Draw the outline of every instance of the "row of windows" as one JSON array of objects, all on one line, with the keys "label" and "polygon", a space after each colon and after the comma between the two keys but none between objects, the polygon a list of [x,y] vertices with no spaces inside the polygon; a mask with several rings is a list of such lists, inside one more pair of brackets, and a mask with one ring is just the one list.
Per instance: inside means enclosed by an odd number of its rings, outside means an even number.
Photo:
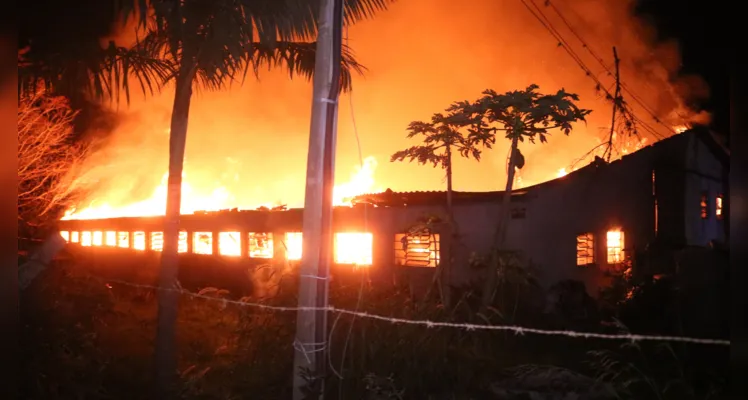
[{"label": "row of windows", "polygon": [[[150,243],[147,245],[147,233],[142,231],[135,232],[101,231],[60,231],[64,240],[84,246],[103,246],[158,251],[163,251],[163,232],[150,232]],[[440,258],[439,234],[396,234],[394,247],[396,265],[419,267],[434,267],[438,265]],[[243,253],[242,232],[219,232],[217,236],[217,254],[225,256],[241,256],[245,254],[251,258],[270,259],[274,257],[273,233],[246,233],[246,253]],[[346,232],[334,234],[334,262],[341,264],[372,265],[373,237],[371,233]],[[178,243],[178,253],[185,253],[209,255],[214,254],[213,232],[192,232],[180,231]],[[302,253],[302,232],[287,232],[281,244],[288,260],[300,260]]]},{"label": "row of windows", "polygon": [[[624,233],[620,230],[613,230],[606,233],[606,262],[609,264],[619,264],[623,262],[625,258],[624,243]],[[577,236],[577,266],[586,266],[596,264],[595,243],[595,236],[591,233],[585,233]]]}]

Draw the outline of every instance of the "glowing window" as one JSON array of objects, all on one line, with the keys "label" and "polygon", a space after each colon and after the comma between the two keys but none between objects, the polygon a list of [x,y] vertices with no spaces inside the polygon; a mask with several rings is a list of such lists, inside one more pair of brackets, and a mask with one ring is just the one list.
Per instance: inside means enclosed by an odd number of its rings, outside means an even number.
[{"label": "glowing window", "polygon": [[74,243],[79,243],[80,241],[80,233],[76,231],[72,231],[74,232],[71,232],[71,242]]},{"label": "glowing window", "polygon": [[716,196],[715,203],[716,206],[715,213],[716,218],[720,220],[723,218],[723,194],[722,196],[721,194]]},{"label": "glowing window", "polygon": [[114,231],[108,231],[104,233],[104,244],[107,246],[116,246],[117,242],[116,232]]},{"label": "glowing window", "polygon": [[141,231],[138,231],[133,233],[133,248],[137,250],[145,250],[146,248],[146,239],[145,232]]},{"label": "glowing window", "polygon": [[334,258],[334,262],[340,264],[349,264],[367,266],[372,265],[373,241],[373,235],[370,233],[336,233],[334,237],[334,247],[335,251]]},{"label": "glowing window", "polygon": [[123,248],[129,248],[129,232],[118,232],[117,235],[117,246]]},{"label": "glowing window", "polygon": [[301,232],[287,232],[285,235],[285,242],[287,258],[289,260],[300,260],[302,255],[302,243],[303,241]]},{"label": "glowing window", "polygon": [[181,231],[179,232],[178,245],[178,253],[186,253],[188,250],[188,235],[186,231]]},{"label": "glowing window", "polygon": [[268,259],[273,258],[273,240],[272,233],[248,233],[248,253],[251,258],[261,258]]},{"label": "glowing window", "polygon": [[594,264],[594,239],[592,233],[585,233],[577,236],[577,266],[586,266]]},{"label": "glowing window", "polygon": [[708,194],[704,191],[701,196],[700,207],[700,215],[702,219],[707,219],[709,215],[708,208]]},{"label": "glowing window", "polygon": [[92,233],[89,231],[82,231],[80,237],[80,242],[81,246],[91,246],[92,240]]},{"label": "glowing window", "polygon": [[193,253],[198,254],[204,254],[208,255],[213,253],[212,244],[212,232],[195,232],[193,235]]},{"label": "glowing window", "polygon": [[218,240],[219,250],[219,255],[232,256],[241,256],[241,232],[220,232]]},{"label": "glowing window", "polygon": [[151,250],[156,251],[163,251],[163,232],[151,232]]},{"label": "glowing window", "polygon": [[95,246],[101,246],[103,243],[103,232],[101,231],[94,231],[92,235],[92,245]]},{"label": "glowing window", "polygon": [[70,240],[70,232],[68,231],[60,231],[60,236],[67,242],[71,241]]},{"label": "glowing window", "polygon": [[607,260],[608,264],[618,264],[624,262],[624,233],[618,229],[614,231],[607,231]]},{"label": "glowing window", "polygon": [[395,237],[395,262],[397,265],[414,267],[435,267],[439,264],[440,258],[440,241],[439,234],[434,234],[425,233],[421,234],[397,234]]}]

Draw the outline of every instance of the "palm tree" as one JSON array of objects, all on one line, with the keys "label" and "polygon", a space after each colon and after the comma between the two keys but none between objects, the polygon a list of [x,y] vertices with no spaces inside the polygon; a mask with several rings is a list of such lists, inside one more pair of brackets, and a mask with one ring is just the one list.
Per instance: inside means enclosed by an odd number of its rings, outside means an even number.
[{"label": "palm tree", "polygon": [[[159,280],[160,288],[156,348],[156,379],[160,396],[169,397],[174,387],[177,367],[176,359],[175,328],[178,306],[178,293],[173,290],[177,284],[178,262],[178,236],[180,220],[182,176],[192,90],[195,86],[213,89],[221,88],[263,64],[274,66],[285,64],[292,75],[312,76],[314,69],[314,45],[307,42],[315,36],[319,1],[235,0],[151,0],[150,11],[143,1],[123,3],[123,12],[126,17],[133,14],[139,16],[140,27],[150,29],[153,36],[162,39],[162,52],[174,62],[175,95],[171,120],[168,183],[162,259]],[[387,5],[387,0],[347,0],[344,8],[347,23],[370,16]],[[361,71],[361,67],[353,61],[347,48],[343,55],[341,81],[344,89],[350,87],[350,68]]]}]

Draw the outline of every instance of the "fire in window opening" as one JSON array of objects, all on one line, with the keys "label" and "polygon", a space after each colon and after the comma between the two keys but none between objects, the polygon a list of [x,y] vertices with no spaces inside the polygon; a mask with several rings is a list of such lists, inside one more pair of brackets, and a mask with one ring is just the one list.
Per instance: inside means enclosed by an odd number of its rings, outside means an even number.
[{"label": "fire in window opening", "polygon": [[73,231],[72,233],[71,231],[71,235],[70,239],[71,243],[79,243],[80,241],[80,233],[77,231]]},{"label": "fire in window opening", "polygon": [[285,235],[285,243],[287,258],[289,260],[300,260],[302,256],[302,244],[303,240],[301,232],[287,232]]},{"label": "fire in window opening", "polygon": [[594,238],[592,233],[586,233],[577,236],[577,266],[586,266],[594,264]]},{"label": "fire in window opening", "polygon": [[395,263],[398,265],[412,267],[435,267],[439,264],[440,258],[440,239],[439,234],[433,234],[429,232],[424,232],[415,234],[411,233],[399,234],[395,235]]},{"label": "fire in window opening", "polygon": [[715,211],[715,215],[717,219],[721,220],[723,217],[723,196],[724,195],[720,194],[716,196],[715,203],[716,206]]},{"label": "fire in window opening", "polygon": [[163,244],[164,240],[163,236],[163,232],[151,232],[151,250],[154,251],[163,251]]},{"label": "fire in window opening", "polygon": [[117,242],[116,231],[108,231],[104,232],[104,245],[107,246],[113,247],[117,245]]},{"label": "fire in window opening", "polygon": [[145,232],[141,231],[138,231],[133,233],[133,248],[136,250],[145,250],[146,243],[146,239]]},{"label": "fire in window opening", "polygon": [[68,231],[60,231],[59,233],[62,238],[67,242],[70,242],[70,232]]},{"label": "fire in window opening", "polygon": [[612,230],[607,232],[607,241],[606,245],[607,249],[607,264],[619,264],[624,262],[624,235],[623,231],[619,230]]},{"label": "fire in window opening", "polygon": [[708,193],[706,192],[702,192],[701,196],[700,207],[700,215],[702,219],[707,219],[709,215],[708,204]]},{"label": "fire in window opening", "polygon": [[81,246],[91,246],[92,244],[92,233],[89,231],[82,231],[80,237],[80,242]]},{"label": "fire in window opening", "polygon": [[344,232],[340,233],[336,233],[334,237],[334,262],[340,264],[349,264],[361,266],[370,266],[373,261],[373,236],[371,233],[357,232]]},{"label": "fire in window opening", "polygon": [[91,245],[96,246],[102,246],[103,244],[103,232],[101,231],[93,231],[92,236]]},{"label": "fire in window opening", "polygon": [[129,248],[129,232],[118,232],[117,235],[117,246],[121,248]]},{"label": "fire in window opening", "polygon": [[220,255],[231,256],[241,256],[241,232],[220,232],[218,240],[219,252]]},{"label": "fire in window opening", "polygon": [[272,233],[248,233],[248,253],[250,258],[258,258],[269,259],[273,258],[273,240]]},{"label": "fire in window opening", "polygon": [[213,253],[212,240],[213,242],[213,236],[211,232],[195,232],[193,235],[193,253],[198,254],[209,255]]}]

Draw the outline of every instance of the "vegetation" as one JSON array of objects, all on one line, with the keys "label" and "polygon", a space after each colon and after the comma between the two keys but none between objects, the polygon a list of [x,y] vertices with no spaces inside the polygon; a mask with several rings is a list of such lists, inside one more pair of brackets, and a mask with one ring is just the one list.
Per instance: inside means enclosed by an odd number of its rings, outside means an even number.
[{"label": "vegetation", "polygon": [[[711,346],[589,340],[398,324],[332,313],[329,318],[330,348],[325,398],[400,399],[538,398],[635,399],[714,399],[724,395],[729,349]],[[150,288],[122,285],[116,278],[151,286],[157,279],[158,256],[141,255],[125,259],[115,249],[111,255],[104,249],[95,255],[70,253],[70,260],[48,269],[22,297],[23,398],[146,398],[150,390],[157,293]],[[253,279],[254,285],[270,284],[275,290],[264,290],[265,298],[243,297],[237,289],[197,288],[199,280],[181,279],[184,287],[204,297],[182,295],[178,321],[180,392],[183,398],[214,399],[246,398],[281,399],[290,398],[295,313],[234,304],[238,300],[278,306],[296,306],[297,279],[289,272],[280,279]],[[330,301],[336,308],[355,309],[361,295],[361,312],[408,319],[483,323],[463,300],[450,313],[434,302],[417,301],[421,296],[408,287],[409,270],[393,271],[394,282],[365,274],[367,270],[341,270],[331,282]],[[534,327],[577,329],[581,326],[555,325],[549,315],[520,305],[518,323]],[[629,322],[612,320],[608,327],[598,321],[597,332],[620,333]],[[642,304],[634,322],[655,321],[660,316],[649,314]],[[506,318],[497,317],[496,323],[509,323],[508,314]],[[245,281],[246,290],[251,290],[251,282]],[[279,274],[285,269],[273,267]]]},{"label": "vegetation", "polygon": [[45,231],[59,218],[61,213],[73,198],[66,180],[70,171],[85,154],[85,148],[71,142],[75,112],[70,109],[68,101],[63,97],[50,95],[42,88],[19,99],[18,110],[18,199],[19,235],[23,237]]}]

